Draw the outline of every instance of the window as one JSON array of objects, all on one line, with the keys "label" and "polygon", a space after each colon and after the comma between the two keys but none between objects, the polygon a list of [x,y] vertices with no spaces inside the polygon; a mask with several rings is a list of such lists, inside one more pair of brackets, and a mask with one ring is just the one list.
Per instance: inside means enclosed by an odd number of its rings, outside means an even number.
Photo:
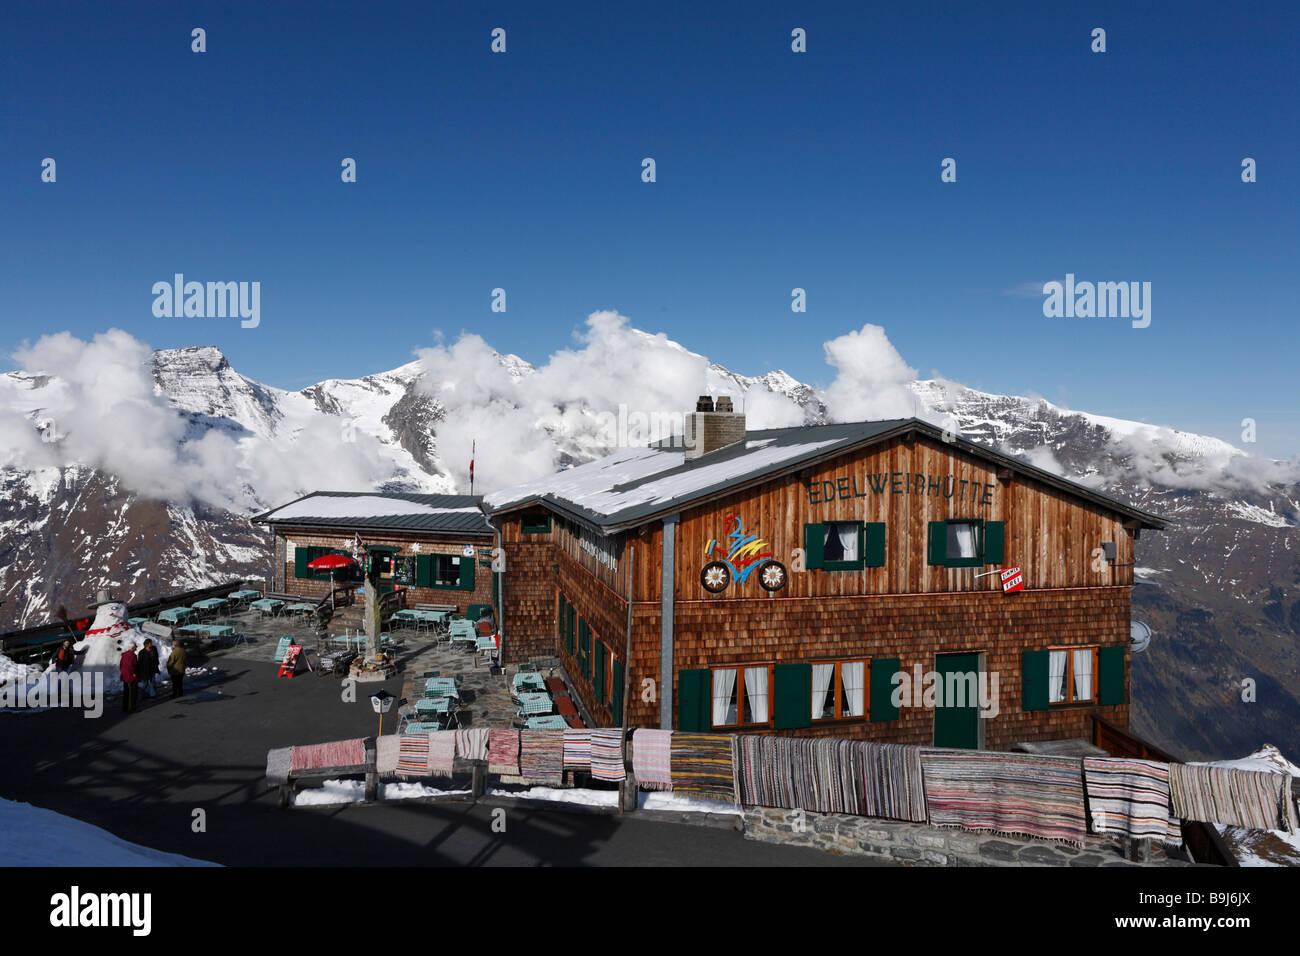
[{"label": "window", "polygon": [[1097,699],[1095,677],[1097,673],[1096,660],[1098,651],[1097,647],[1051,649],[1049,659],[1049,704],[1091,703]]},{"label": "window", "polygon": [[771,665],[763,664],[732,668],[717,668],[712,670],[712,689],[711,724],[713,728],[770,725],[772,719],[770,706],[772,673]]},{"label": "window", "polygon": [[816,662],[812,666],[812,684],[811,717],[812,721],[854,719],[865,717],[867,710],[867,661]]},{"label": "window", "polygon": [[527,512],[521,518],[521,533],[526,534],[549,534],[552,530],[550,513],[545,512]]},{"label": "window", "polygon": [[459,559],[455,556],[443,554],[431,555],[430,570],[430,587],[453,588],[460,586],[460,574]]},{"label": "window", "polygon": [[957,519],[929,522],[928,564],[950,567],[978,567],[990,564],[1001,564],[1004,559],[1004,522],[987,521],[980,519]]},{"label": "window", "polygon": [[832,571],[847,571],[883,566],[885,558],[885,523],[865,523],[858,521],[834,521],[804,526],[804,549],[808,568]]}]

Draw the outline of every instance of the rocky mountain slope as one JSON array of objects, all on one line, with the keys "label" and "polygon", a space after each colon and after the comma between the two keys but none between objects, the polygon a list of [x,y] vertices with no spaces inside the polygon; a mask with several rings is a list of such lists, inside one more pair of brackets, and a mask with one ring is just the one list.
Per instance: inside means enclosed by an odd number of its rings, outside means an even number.
[{"label": "rocky mountain slope", "polygon": [[[1172,529],[1140,539],[1134,614],[1157,633],[1149,651],[1134,657],[1134,730],[1183,757],[1215,758],[1248,752],[1269,741],[1300,757],[1300,535],[1300,485],[1241,467],[1247,456],[1217,439],[1063,410],[1043,401],[982,393],[938,380],[911,383],[918,413],[950,418],[964,436],[1013,453],[1173,519]],[[266,578],[270,572],[266,535],[248,522],[250,514],[312,488],[335,485],[312,466],[294,471],[306,440],[327,448],[363,442],[378,488],[433,492],[457,490],[462,463],[452,472],[438,452],[439,428],[449,412],[422,380],[422,362],[357,379],[324,381],[295,393],[266,386],[238,374],[216,348],[199,347],[156,351],[151,361],[154,392],[184,423],[182,443],[199,447],[208,436],[222,435],[266,466],[263,474],[293,473],[290,484],[267,489],[251,478],[231,492],[239,506],[224,507],[138,495],[115,475],[78,465],[0,469],[0,629],[44,623],[60,604],[80,609],[101,586],[130,601],[232,578]],[[820,393],[779,371],[748,378],[715,364],[707,367],[708,387],[761,407],[766,396],[808,423],[825,419]],[[0,406],[19,412],[36,428],[59,381],[53,376],[13,373],[0,377]],[[602,453],[599,434],[570,434],[552,422],[538,421],[554,443],[554,461],[561,466]],[[523,384],[538,371],[517,356],[499,355],[510,381]]]}]

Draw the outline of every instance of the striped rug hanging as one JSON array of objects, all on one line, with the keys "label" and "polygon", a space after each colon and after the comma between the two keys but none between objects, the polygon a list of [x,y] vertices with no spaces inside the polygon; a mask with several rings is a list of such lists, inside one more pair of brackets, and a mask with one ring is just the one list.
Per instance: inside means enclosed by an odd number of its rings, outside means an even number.
[{"label": "striped rug hanging", "polygon": [[591,731],[591,775],[595,779],[611,782],[621,782],[627,777],[622,750],[624,731],[620,727],[611,729],[596,729]]},{"label": "striped rug hanging", "polygon": [[633,733],[632,744],[633,770],[638,786],[646,790],[667,791],[672,790],[671,773],[671,739],[674,731],[665,730],[637,729]]},{"label": "striped rug hanging", "polygon": [[733,735],[684,733],[678,732],[671,737],[671,784],[675,792],[733,804],[737,802],[736,762],[737,737]]},{"label": "striped rug hanging", "polygon": [[563,760],[565,769],[572,769],[591,770],[591,731],[587,729],[568,729],[564,731]]},{"label": "striped rug hanging", "polygon": [[442,776],[452,776],[456,745],[455,731],[438,731],[429,734],[429,748],[428,767],[431,774]]},{"label": "striped rug hanging", "polygon": [[1087,834],[1082,766],[1079,758],[1053,757],[981,751],[923,750],[921,760],[929,821],[932,826],[1022,834],[1082,846]]},{"label": "striped rug hanging", "polygon": [[1293,832],[1297,829],[1294,805],[1290,796],[1291,776],[1284,774],[1196,764],[1171,764],[1169,768],[1169,786],[1174,815],[1181,819],[1251,828]]},{"label": "striped rug hanging", "polygon": [[354,767],[365,767],[365,742],[364,737],[350,740],[337,741],[313,745],[294,746],[290,768],[295,772],[318,769]]},{"label": "striped rug hanging", "polygon": [[520,762],[521,776],[529,782],[561,784],[563,780],[563,752],[564,732],[560,730],[520,730]]},{"label": "striped rug hanging", "polygon": [[1098,833],[1114,833],[1133,838],[1155,838],[1163,840],[1167,837],[1170,805],[1169,764],[1137,759],[1084,757],[1084,774],[1092,831]]},{"label": "striped rug hanging", "polygon": [[429,735],[424,732],[414,734],[402,734],[400,741],[396,769],[397,774],[425,776],[429,774]]},{"label": "striped rug hanging", "polygon": [[474,728],[456,731],[456,754],[463,759],[474,761],[483,761],[488,759],[489,731],[485,728]]},{"label": "striped rug hanging", "polygon": [[864,815],[915,822],[925,822],[927,818],[926,801],[921,759],[921,748],[912,745],[884,744],[857,742],[861,756],[863,794],[860,812]]},{"label": "striped rug hanging", "polygon": [[489,740],[488,772],[493,774],[515,776],[520,776],[519,759],[519,729],[489,729]]}]

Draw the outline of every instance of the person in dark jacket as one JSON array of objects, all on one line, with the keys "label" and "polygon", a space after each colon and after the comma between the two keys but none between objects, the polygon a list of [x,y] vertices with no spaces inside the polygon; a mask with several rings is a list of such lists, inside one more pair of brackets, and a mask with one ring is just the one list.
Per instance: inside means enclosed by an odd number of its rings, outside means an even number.
[{"label": "person in dark jacket", "polygon": [[138,683],[137,656],[133,645],[129,645],[121,655],[119,671],[123,686],[123,709],[125,713],[131,713],[136,707],[138,700]]},{"label": "person in dark jacket", "polygon": [[137,657],[137,670],[141,694],[151,699],[156,696],[156,679],[159,672],[159,657],[157,648],[150,639],[146,638],[143,646]]},{"label": "person in dark jacket", "polygon": [[186,650],[177,642],[174,646],[167,662],[167,670],[172,683],[172,697],[176,698],[183,694],[183,685],[187,655]]},{"label": "person in dark jacket", "polygon": [[56,653],[54,659],[56,670],[63,672],[69,671],[76,661],[76,655],[72,638],[66,638],[62,643]]}]

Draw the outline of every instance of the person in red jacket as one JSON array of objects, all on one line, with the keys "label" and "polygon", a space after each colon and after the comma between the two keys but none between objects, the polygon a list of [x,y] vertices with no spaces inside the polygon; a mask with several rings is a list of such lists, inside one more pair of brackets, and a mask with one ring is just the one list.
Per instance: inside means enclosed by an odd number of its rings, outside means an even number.
[{"label": "person in red jacket", "polygon": [[123,693],[122,697],[124,713],[131,713],[135,708],[138,701],[138,677],[136,652],[133,645],[129,645],[120,658],[120,675],[123,685]]},{"label": "person in red jacket", "polygon": [[76,653],[71,638],[66,638],[60,646],[54,657],[54,663],[57,670],[61,672],[65,672],[69,671],[76,661]]}]

